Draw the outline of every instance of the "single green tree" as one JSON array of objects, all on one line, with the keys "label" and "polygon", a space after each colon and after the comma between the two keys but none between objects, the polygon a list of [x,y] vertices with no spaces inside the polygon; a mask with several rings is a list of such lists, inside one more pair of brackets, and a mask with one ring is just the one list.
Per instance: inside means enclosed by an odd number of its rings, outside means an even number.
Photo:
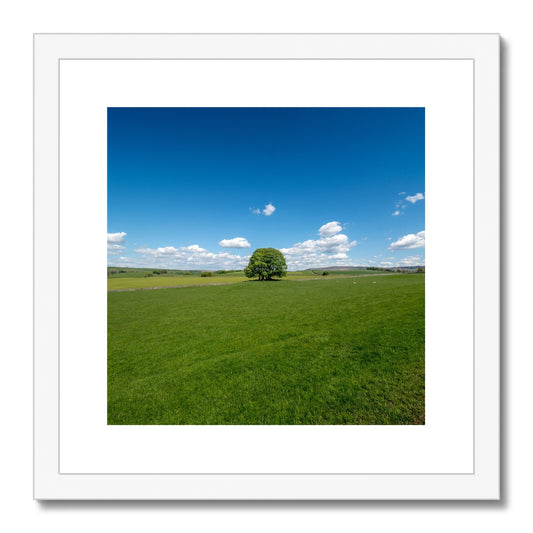
[{"label": "single green tree", "polygon": [[248,265],[244,270],[245,275],[249,278],[258,277],[260,281],[265,280],[270,280],[274,277],[278,277],[280,278],[286,275],[287,267],[284,256],[279,250],[272,248],[260,248],[255,250],[251,257]]}]

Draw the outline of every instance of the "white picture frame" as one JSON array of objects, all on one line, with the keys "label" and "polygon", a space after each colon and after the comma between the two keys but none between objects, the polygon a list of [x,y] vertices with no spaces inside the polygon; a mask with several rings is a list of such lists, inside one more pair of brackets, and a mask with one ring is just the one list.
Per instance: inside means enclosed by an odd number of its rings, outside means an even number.
[{"label": "white picture frame", "polygon": [[[44,500],[498,500],[500,495],[499,372],[500,282],[499,227],[499,35],[489,34],[37,34],[34,43],[34,498]],[[277,449],[263,466],[243,466],[232,472],[224,465],[201,468],[202,457],[188,470],[171,465],[154,443],[173,440],[180,427],[144,428],[140,439],[147,456],[161,455],[159,463],[144,462],[134,443],[122,463],[105,440],[107,422],[95,416],[102,433],[90,425],[91,410],[102,400],[102,364],[75,360],[75,343],[69,338],[66,317],[81,314],[88,338],[92,327],[102,330],[101,316],[105,309],[105,288],[95,301],[90,296],[101,284],[93,285],[81,303],[70,297],[73,282],[61,268],[65,253],[85,261],[70,237],[73,200],[83,186],[83,200],[106,206],[101,193],[106,177],[104,168],[93,182],[74,178],[69,160],[105,152],[105,135],[88,133],[81,147],[61,140],[61,126],[68,128],[79,98],[92,109],[108,106],[151,105],[258,105],[257,95],[243,92],[243,76],[236,71],[221,84],[227,92],[223,103],[209,99],[225,90],[199,81],[214,68],[219,74],[227,63],[252,62],[260,78],[262,67],[289,61],[320,78],[322,65],[334,66],[330,76],[344,76],[352,70],[380,64],[375,75],[361,79],[370,100],[350,101],[350,87],[341,95],[331,93],[333,84],[314,91],[279,89],[281,70],[269,72],[276,105],[390,105],[402,91],[409,105],[425,105],[424,91],[433,91],[428,109],[449,98],[466,103],[460,112],[469,134],[449,142],[435,134],[433,142],[435,153],[453,150],[465,175],[449,177],[449,187],[436,172],[426,212],[434,229],[433,254],[435,266],[444,264],[448,233],[459,239],[467,257],[459,274],[450,273],[451,280],[458,283],[453,304],[471,314],[454,345],[453,308],[439,310],[439,300],[454,289],[443,287],[435,268],[426,303],[433,318],[431,336],[445,338],[462,374],[452,383],[453,373],[437,375],[425,385],[441,406],[446,403],[445,393],[469,400],[449,407],[457,413],[468,412],[460,424],[440,427],[437,415],[408,438],[428,448],[400,466],[397,456],[387,456],[387,447],[371,446],[379,441],[392,442],[402,429],[397,427],[368,427],[367,455],[369,466],[344,464],[341,449],[334,471],[311,460],[297,464]],[[184,103],[157,84],[137,83],[135,96],[121,84],[147,78],[145,68],[160,79],[179,81],[180,65],[202,65],[191,85],[191,100]],[[336,454],[331,444],[338,438],[357,453],[358,441],[337,427],[325,427],[322,443],[325,453]],[[72,376],[81,371],[99,401],[75,405],[70,401],[81,383]],[[81,229],[85,236],[105,228],[105,212],[96,207],[94,224]],[[395,84],[381,83],[389,71],[414,77]],[[292,428],[294,438],[315,439],[313,428]],[[236,434],[218,427],[216,437],[231,443]],[[88,417],[74,424],[70,407],[80,414],[87,410]],[[260,440],[269,439],[277,427],[263,427]],[[105,362],[105,345],[99,347],[96,359]],[[456,72],[466,83],[455,82],[450,73]],[[415,81],[416,75],[428,80],[428,86]],[[434,435],[426,446],[423,432]],[[404,457],[409,456],[409,444],[405,444]],[[97,243],[94,256],[100,257]]]}]

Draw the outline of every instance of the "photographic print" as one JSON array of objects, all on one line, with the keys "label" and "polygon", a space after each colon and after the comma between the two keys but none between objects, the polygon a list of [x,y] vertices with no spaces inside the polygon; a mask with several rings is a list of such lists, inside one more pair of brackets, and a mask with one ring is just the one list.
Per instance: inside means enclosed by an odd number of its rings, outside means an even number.
[{"label": "photographic print", "polygon": [[110,107],[107,111],[108,202],[107,425],[424,425],[425,416],[425,109],[421,107],[345,108],[163,108]]},{"label": "photographic print", "polygon": [[499,36],[490,34],[155,35],[40,34],[35,36],[34,379],[34,492],[36,499],[149,500],[494,500],[500,497],[499,326]]}]

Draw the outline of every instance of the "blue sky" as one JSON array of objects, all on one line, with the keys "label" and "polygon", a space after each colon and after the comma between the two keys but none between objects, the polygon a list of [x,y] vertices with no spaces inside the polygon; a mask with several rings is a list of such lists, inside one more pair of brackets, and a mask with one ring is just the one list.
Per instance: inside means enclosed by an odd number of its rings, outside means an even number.
[{"label": "blue sky", "polygon": [[425,114],[423,108],[108,108],[108,264],[114,266],[160,267],[183,269],[243,269],[255,248],[274,247],[283,251],[290,270],[337,265],[402,266],[425,264]]}]

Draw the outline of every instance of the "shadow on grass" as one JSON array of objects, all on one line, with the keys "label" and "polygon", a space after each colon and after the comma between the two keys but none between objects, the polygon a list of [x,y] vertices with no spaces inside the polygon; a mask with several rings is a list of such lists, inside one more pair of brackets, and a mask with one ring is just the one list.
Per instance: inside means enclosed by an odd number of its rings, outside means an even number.
[{"label": "shadow on grass", "polygon": [[254,280],[249,280],[247,281],[260,282],[275,282],[284,281],[281,279],[264,279],[266,280],[252,279]]}]

